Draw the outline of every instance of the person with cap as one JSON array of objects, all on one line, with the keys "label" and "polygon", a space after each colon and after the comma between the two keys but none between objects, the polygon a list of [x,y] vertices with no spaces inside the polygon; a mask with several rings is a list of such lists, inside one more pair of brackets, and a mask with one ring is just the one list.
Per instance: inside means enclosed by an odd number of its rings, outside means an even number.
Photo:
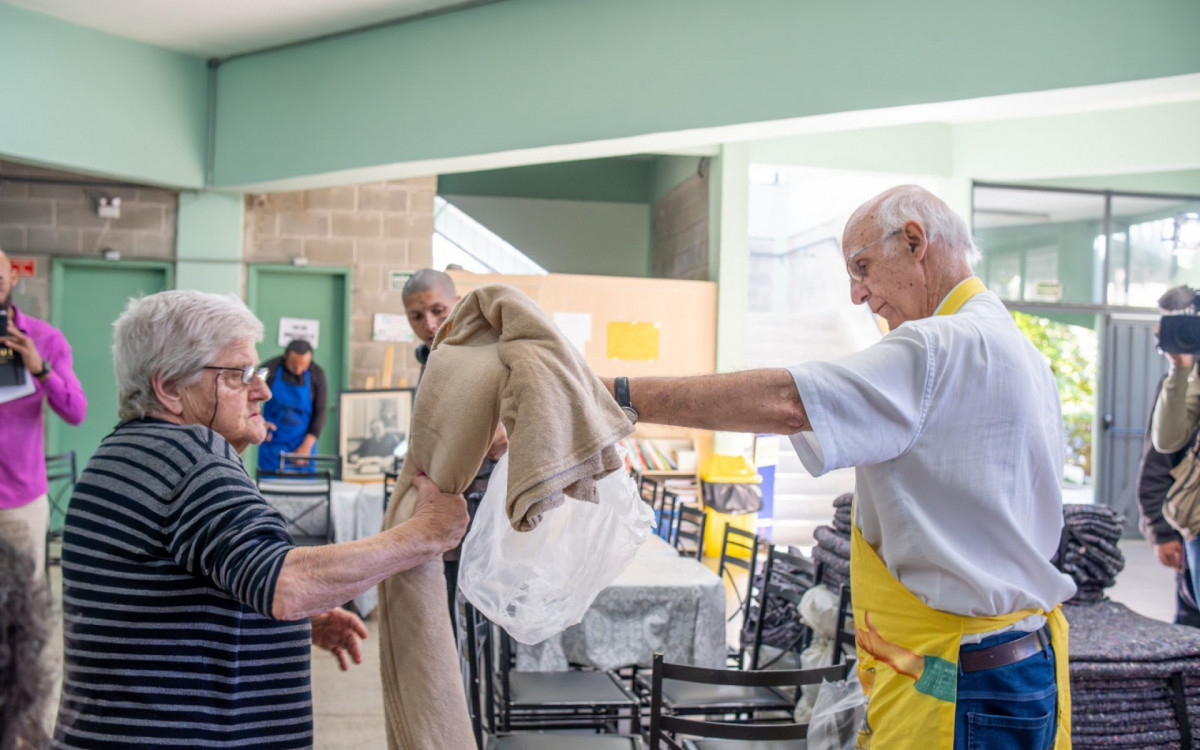
[{"label": "person with cap", "polygon": [[313,454],[317,440],[325,424],[328,386],[325,374],[320,366],[313,362],[313,348],[307,340],[298,339],[289,342],[283,355],[270,359],[261,365],[268,370],[267,383],[273,397],[262,407],[269,437],[258,448],[258,471],[277,472],[284,468],[293,471],[315,472],[315,463],[293,460],[284,465],[280,462],[284,453]]}]

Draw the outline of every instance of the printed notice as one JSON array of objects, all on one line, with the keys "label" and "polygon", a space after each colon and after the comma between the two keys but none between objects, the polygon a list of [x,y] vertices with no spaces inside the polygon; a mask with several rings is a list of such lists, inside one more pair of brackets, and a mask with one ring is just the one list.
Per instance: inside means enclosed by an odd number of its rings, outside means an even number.
[{"label": "printed notice", "polygon": [[607,329],[607,355],[608,359],[629,360],[657,360],[659,356],[659,326],[655,323],[631,322],[609,322]]},{"label": "printed notice", "polygon": [[282,317],[279,320],[278,346],[285,347],[293,340],[304,339],[316,350],[319,345],[319,333],[320,321],[315,319],[306,319]]}]

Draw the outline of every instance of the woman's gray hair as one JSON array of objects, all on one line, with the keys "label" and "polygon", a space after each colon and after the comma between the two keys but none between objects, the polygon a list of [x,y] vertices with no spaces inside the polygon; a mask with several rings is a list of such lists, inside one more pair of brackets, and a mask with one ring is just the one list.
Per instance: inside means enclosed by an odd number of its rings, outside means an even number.
[{"label": "woman's gray hair", "polygon": [[185,384],[199,377],[204,366],[208,364],[229,344],[246,339],[257,343],[263,336],[263,326],[239,298],[232,294],[218,294],[187,290],[172,290],[132,299],[114,325],[113,359],[119,398],[119,420],[134,419],[160,413],[162,406],[154,392],[153,379],[156,375],[168,382]]},{"label": "woman's gray hair", "polygon": [[874,218],[881,231],[888,232],[901,228],[907,220],[916,220],[922,224],[928,237],[938,239],[948,248],[962,252],[969,266],[974,267],[982,255],[970,235],[966,222],[943,201],[922,187],[915,185],[904,185],[886,192],[874,207]]}]

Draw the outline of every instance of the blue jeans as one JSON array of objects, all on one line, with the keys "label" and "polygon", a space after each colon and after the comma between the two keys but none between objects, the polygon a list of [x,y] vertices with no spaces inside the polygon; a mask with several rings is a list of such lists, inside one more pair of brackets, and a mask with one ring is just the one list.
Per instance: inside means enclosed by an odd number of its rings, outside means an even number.
[{"label": "blue jeans", "polygon": [[1191,590],[1193,601],[1200,605],[1200,561],[1200,536],[1199,538],[1184,542],[1185,564],[1187,571],[1190,575]]},{"label": "blue jeans", "polygon": [[[1004,750],[1010,748],[1024,750],[1049,750],[1053,747],[1057,725],[1057,692],[1053,647],[1048,647],[1041,652],[1024,660],[1006,666],[966,673],[959,667],[954,750]],[[1021,638],[1027,633],[1011,631],[984,639],[981,643],[962,646],[961,651],[978,650]]]}]

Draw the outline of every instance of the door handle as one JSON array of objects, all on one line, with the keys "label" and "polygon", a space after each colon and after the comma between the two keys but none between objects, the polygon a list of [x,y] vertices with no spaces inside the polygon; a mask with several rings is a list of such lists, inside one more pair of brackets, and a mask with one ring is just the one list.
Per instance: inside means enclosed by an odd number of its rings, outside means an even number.
[{"label": "door handle", "polygon": [[1106,431],[1111,428],[1115,420],[1114,416],[1110,413],[1103,414],[1102,423],[1103,427]]}]

